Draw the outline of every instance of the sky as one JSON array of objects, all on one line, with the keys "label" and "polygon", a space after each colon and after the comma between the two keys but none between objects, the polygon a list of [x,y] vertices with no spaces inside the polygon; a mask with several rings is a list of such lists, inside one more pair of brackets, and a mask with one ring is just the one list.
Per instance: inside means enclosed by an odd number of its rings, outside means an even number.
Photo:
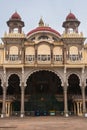
[{"label": "sky", "polygon": [[31,30],[37,27],[40,19],[42,17],[45,24],[47,24],[51,27],[56,30],[61,34],[63,33],[64,29],[62,26],[63,21],[65,21],[66,17],[70,12],[71,11],[81,23],[79,27],[79,32],[83,32],[84,36],[87,37],[87,0],[0,0],[0,37],[3,37],[4,33],[5,32],[7,31],[8,33],[8,28],[6,23],[14,12],[17,11],[20,15],[22,19],[25,23],[25,27],[23,29],[24,33],[26,34]]}]

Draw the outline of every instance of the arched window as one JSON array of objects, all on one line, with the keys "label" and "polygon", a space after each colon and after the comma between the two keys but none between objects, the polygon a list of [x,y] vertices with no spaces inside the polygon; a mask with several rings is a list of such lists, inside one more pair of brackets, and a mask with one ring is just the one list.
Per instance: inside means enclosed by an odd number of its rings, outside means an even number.
[{"label": "arched window", "polygon": [[42,62],[49,61],[50,61],[51,57],[50,51],[50,47],[48,45],[44,44],[42,46],[41,44],[38,48],[38,61],[44,61]]},{"label": "arched window", "polygon": [[13,33],[18,33],[18,28],[14,28],[13,31]]},{"label": "arched window", "polygon": [[34,61],[35,57],[35,52],[34,47],[27,47],[25,51],[25,59],[27,62],[31,62]]},{"label": "arched window", "polygon": [[78,61],[79,60],[78,49],[77,47],[73,46],[71,48],[70,46],[70,51],[69,52],[70,56],[69,56],[71,61]]},{"label": "arched window", "polygon": [[43,35],[39,37],[38,40],[47,39],[48,39],[48,36]]},{"label": "arched window", "polygon": [[18,59],[18,47],[14,46],[12,46],[11,48],[10,46],[9,55],[9,60],[12,61],[17,61]]},{"label": "arched window", "polygon": [[54,61],[62,61],[62,48],[60,47],[54,47],[53,52]]}]

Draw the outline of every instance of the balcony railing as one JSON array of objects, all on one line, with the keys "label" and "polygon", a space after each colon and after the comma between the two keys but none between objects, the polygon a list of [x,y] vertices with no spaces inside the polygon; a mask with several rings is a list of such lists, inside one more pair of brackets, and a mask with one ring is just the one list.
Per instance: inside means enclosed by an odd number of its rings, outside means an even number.
[{"label": "balcony railing", "polygon": [[[38,56],[32,55],[25,55],[24,63],[25,62],[27,64],[36,64],[34,63],[41,64],[52,64],[50,63],[57,64],[62,64],[63,62],[64,61],[65,61],[63,58],[63,55],[52,55],[54,56],[48,55],[36,55]],[[83,60],[82,56],[78,55],[70,55],[66,56],[66,62],[67,63],[72,63],[70,64],[74,63],[78,63],[77,64],[82,62],[83,61],[82,58]],[[23,60],[21,56],[17,55],[10,55],[6,57],[5,63],[21,63],[22,59]]]}]

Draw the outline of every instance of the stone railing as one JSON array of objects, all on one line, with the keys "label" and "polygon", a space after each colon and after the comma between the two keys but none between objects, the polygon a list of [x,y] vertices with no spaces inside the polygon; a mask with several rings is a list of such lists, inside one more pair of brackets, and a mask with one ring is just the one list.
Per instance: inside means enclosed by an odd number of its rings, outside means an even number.
[{"label": "stone railing", "polygon": [[74,33],[76,32],[70,33],[65,33],[65,31],[62,35],[63,38],[70,38],[75,37],[73,38],[78,37],[83,37],[83,33],[82,32],[80,33]]},{"label": "stone railing", "polygon": [[26,35],[22,32],[23,33],[6,33],[5,31],[4,38],[24,38],[25,36]]}]

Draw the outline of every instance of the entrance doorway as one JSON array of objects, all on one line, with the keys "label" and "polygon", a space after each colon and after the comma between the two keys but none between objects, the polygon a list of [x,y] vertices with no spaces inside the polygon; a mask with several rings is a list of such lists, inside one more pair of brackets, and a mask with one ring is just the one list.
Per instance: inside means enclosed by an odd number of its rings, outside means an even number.
[{"label": "entrance doorway", "polygon": [[20,110],[21,102],[20,104],[21,94],[21,90],[19,84],[20,86],[20,80],[18,76],[19,75],[13,74],[9,77],[7,91],[7,96],[8,96],[10,101],[9,104],[10,105],[6,105],[9,107],[9,112],[10,110],[9,115],[9,116],[12,115],[19,115],[20,114]]},{"label": "entrance doorway", "polygon": [[78,100],[81,99],[82,95],[81,97],[81,89],[79,83],[80,85],[80,82],[79,77],[75,74],[71,74],[68,79],[68,85],[69,83],[68,90],[68,109],[72,114],[77,115],[82,115],[82,110],[78,110],[81,109],[82,109],[82,100]]},{"label": "entrance doorway", "polygon": [[44,70],[42,71],[36,72],[32,74],[28,78],[26,83],[27,85],[25,89],[25,109],[26,113],[28,111],[33,111],[35,115],[46,115],[50,114],[50,111],[54,111],[54,115],[56,111],[60,112],[63,111],[63,90],[61,85],[61,81],[60,78],[53,72]]},{"label": "entrance doorway", "polygon": [[2,102],[0,102],[0,115],[2,112]]}]

